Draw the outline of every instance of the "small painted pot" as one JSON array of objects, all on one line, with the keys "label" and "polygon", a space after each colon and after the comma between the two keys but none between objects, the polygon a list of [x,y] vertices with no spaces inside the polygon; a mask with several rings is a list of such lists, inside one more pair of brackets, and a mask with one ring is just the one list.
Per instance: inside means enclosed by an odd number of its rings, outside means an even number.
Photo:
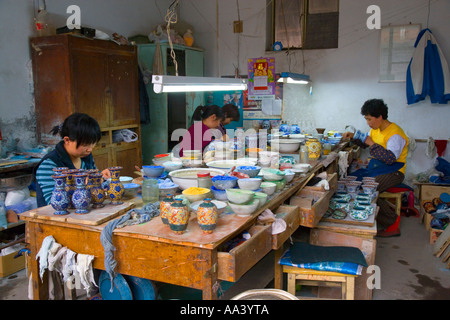
[{"label": "small painted pot", "polygon": [[160,215],[162,222],[166,225],[168,225],[168,216],[170,208],[170,207],[174,202],[173,195],[171,194],[169,194],[161,201],[160,206]]},{"label": "small painted pot", "polygon": [[90,193],[93,186],[93,183],[91,175],[95,173],[98,173],[98,169],[89,169],[84,171],[87,175],[87,179],[86,188]]},{"label": "small painted pot", "polygon": [[86,183],[87,173],[79,173],[74,175],[76,187],[76,189],[73,194],[72,199],[72,203],[76,210],[75,213],[78,214],[85,214],[89,213],[89,206],[91,202],[91,193],[86,188]]},{"label": "small painted pot", "polygon": [[337,191],[340,192],[345,192],[346,190],[346,181],[342,180],[339,180],[337,183]]},{"label": "small painted pot", "polygon": [[185,204],[183,204],[182,199],[175,198],[174,203],[170,206],[169,213],[167,217],[170,228],[174,233],[178,234],[182,234],[186,231],[188,223],[189,217],[189,210]]},{"label": "small painted pot", "polygon": [[55,181],[55,187],[52,193],[50,203],[54,210],[57,210],[53,213],[56,215],[64,215],[69,214],[68,210],[70,201],[68,194],[65,188],[66,180],[66,175],[62,174],[58,174],[56,175],[52,175],[52,177]]},{"label": "small painted pot", "polygon": [[121,171],[123,167],[119,166],[114,166],[116,167],[112,167],[108,168],[111,173],[111,181],[108,188],[107,192],[112,204],[114,205],[118,205],[123,204],[123,201],[121,201],[123,195],[125,191],[123,185],[120,181],[120,171]]},{"label": "small painted pot", "polygon": [[104,202],[106,198],[106,195],[104,190],[102,187],[102,174],[100,173],[93,173],[89,175],[93,185],[90,190],[92,207],[93,208],[95,209],[105,207]]},{"label": "small painted pot", "polygon": [[74,174],[76,174],[80,172],[80,170],[78,169],[69,169],[62,172],[62,173],[66,175],[66,184],[65,188],[67,192],[70,201],[69,205],[69,209],[73,209],[74,207],[72,203],[72,200],[73,194],[76,189]]},{"label": "small painted pot", "polygon": [[218,214],[216,205],[212,202],[210,198],[206,198],[202,204],[200,204],[197,210],[197,220],[200,227],[205,234],[209,234],[213,232],[217,225]]},{"label": "small painted pot", "polygon": [[349,215],[353,220],[362,221],[367,220],[369,216],[368,212],[362,207],[355,207],[350,211]]}]

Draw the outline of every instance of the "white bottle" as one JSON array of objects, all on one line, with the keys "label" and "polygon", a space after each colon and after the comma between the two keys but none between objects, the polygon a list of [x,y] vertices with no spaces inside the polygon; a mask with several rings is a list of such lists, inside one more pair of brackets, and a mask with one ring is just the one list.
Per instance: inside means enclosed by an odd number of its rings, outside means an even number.
[{"label": "white bottle", "polygon": [[54,26],[50,21],[49,15],[45,8],[41,6],[35,19],[35,25],[36,31],[38,36],[42,36],[55,35],[56,31]]}]

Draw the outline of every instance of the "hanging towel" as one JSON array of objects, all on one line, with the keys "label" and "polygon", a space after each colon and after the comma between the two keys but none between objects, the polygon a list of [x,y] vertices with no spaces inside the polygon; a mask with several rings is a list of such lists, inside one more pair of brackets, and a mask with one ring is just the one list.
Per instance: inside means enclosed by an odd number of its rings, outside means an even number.
[{"label": "hanging towel", "polygon": [[51,236],[47,236],[43,241],[40,249],[36,256],[36,260],[40,259],[39,260],[39,274],[42,281],[44,273],[48,266],[48,257],[49,251],[55,241],[55,239]]},{"label": "hanging towel", "polygon": [[447,146],[448,140],[435,140],[435,145],[437,149],[437,153],[439,157],[442,157],[444,154]]},{"label": "hanging towel", "polygon": [[95,256],[91,255],[83,254],[78,254],[77,256],[76,269],[80,278],[80,280],[84,287],[88,295],[92,289],[93,288],[92,284],[96,286],[98,285],[94,282],[94,278],[92,266],[92,262]]},{"label": "hanging towel", "polygon": [[413,104],[425,99],[428,94],[432,103],[447,104],[450,99],[450,76],[449,67],[447,61],[435,39],[430,29],[427,28],[421,31],[418,36],[415,45],[415,50],[407,71],[407,101],[409,105]]},{"label": "hanging towel", "polygon": [[63,282],[66,283],[67,281],[72,279],[71,277],[76,267],[76,258],[75,260],[76,253],[69,249],[67,249],[65,254],[65,258],[63,260],[63,266],[62,270],[63,278]]}]

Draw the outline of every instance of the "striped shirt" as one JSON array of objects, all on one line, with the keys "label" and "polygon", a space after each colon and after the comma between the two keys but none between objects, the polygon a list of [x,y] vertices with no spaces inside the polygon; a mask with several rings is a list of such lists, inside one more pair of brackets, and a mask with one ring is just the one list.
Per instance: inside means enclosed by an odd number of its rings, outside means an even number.
[{"label": "striped shirt", "polygon": [[[44,198],[47,204],[50,204],[50,201],[55,184],[55,180],[51,177],[56,173],[52,170],[58,166],[49,158],[44,160],[37,169],[36,174],[36,180],[40,187],[43,193]],[[98,169],[96,168],[88,168],[83,160],[81,163],[81,169]]]}]

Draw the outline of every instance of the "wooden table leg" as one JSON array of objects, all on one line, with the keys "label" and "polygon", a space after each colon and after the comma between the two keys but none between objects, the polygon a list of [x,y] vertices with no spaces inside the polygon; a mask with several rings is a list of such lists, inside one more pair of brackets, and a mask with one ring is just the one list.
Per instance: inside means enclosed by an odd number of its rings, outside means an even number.
[{"label": "wooden table leg", "polygon": [[283,251],[284,246],[281,246],[279,249],[275,250],[274,267],[274,285],[275,289],[279,289],[282,290],[283,288],[283,272],[282,267],[279,263],[280,260],[283,254],[284,250]]},{"label": "wooden table leg", "polygon": [[28,226],[27,227],[27,241],[30,246],[30,258],[28,267],[32,277],[32,282],[33,300],[49,300],[48,287],[48,276],[46,271],[41,281],[39,273],[39,261],[35,259],[38,252],[41,244],[37,243],[38,241],[38,233],[40,232],[40,228],[38,223],[31,222],[27,222]]},{"label": "wooden table leg", "polygon": [[217,250],[207,250],[205,253],[207,263],[205,265],[208,270],[204,270],[204,280],[202,294],[202,300],[217,300],[217,287],[216,283],[218,282],[217,275],[218,277],[218,269]]}]

